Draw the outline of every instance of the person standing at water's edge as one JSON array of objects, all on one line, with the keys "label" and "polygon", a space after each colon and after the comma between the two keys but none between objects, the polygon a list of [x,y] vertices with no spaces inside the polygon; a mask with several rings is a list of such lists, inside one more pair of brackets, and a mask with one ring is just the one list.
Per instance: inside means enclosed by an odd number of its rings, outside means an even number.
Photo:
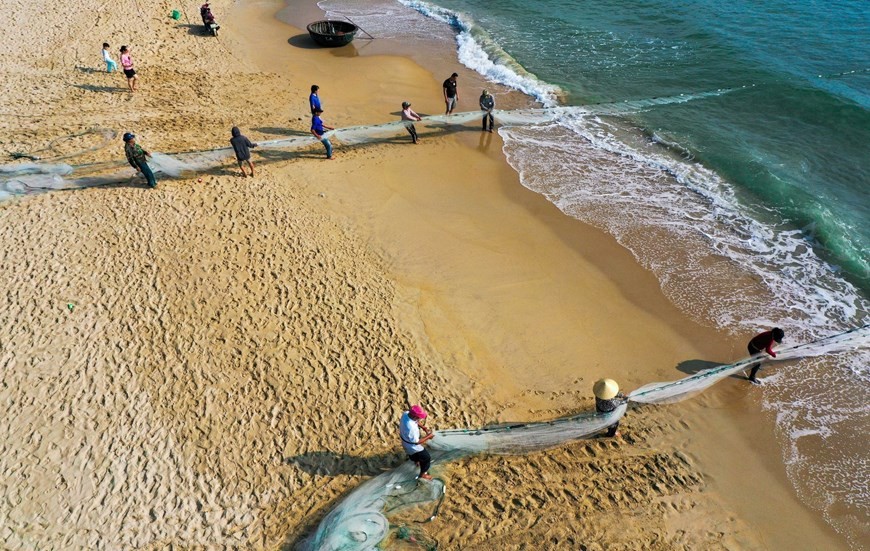
[{"label": "person standing at water's edge", "polygon": [[334,128],[325,125],[320,117],[323,111],[319,108],[314,111],[312,119],[311,132],[324,146],[326,150],[327,159],[333,159],[332,152],[332,146],[328,138],[324,137],[324,129],[329,130],[334,130]]},{"label": "person standing at water's edge", "polygon": [[[403,121],[420,121],[421,117],[409,107],[412,105],[407,101],[402,103],[402,113],[401,117]],[[418,141],[418,136],[413,122],[406,122],[406,128],[412,138],[412,142],[417,145]]]},{"label": "person standing at water's edge", "polygon": [[127,46],[121,46],[120,51],[120,60],[125,77],[127,78],[128,86],[131,92],[135,92],[138,79],[137,80],[136,72],[134,68],[130,50]]},{"label": "person standing at water's edge", "polygon": [[311,114],[314,115],[316,110],[322,109],[320,99],[318,95],[319,87],[318,85],[311,85],[311,93],[309,97],[309,103]]},{"label": "person standing at water's edge", "polygon": [[136,143],[135,135],[128,132],[123,135],[123,140],[125,143],[124,149],[127,160],[132,167],[145,176],[149,188],[156,188],[157,183],[154,174],[147,163],[147,159],[152,155]]},{"label": "person standing at water's edge", "polygon": [[233,127],[231,130],[232,137],[230,141],[235,153],[243,177],[247,177],[243,164],[246,161],[251,171],[251,177],[254,177],[254,168],[250,158],[250,149],[257,147],[257,144],[251,142],[246,136],[242,135],[238,127]]},{"label": "person standing at water's edge", "polygon": [[[403,448],[410,460],[414,461],[419,464],[420,471],[419,478],[426,480],[433,479],[428,473],[431,462],[431,456],[422,444],[432,439],[435,435],[420,422],[429,415],[420,405],[413,405],[408,411],[404,411],[401,417],[399,425],[399,433]],[[426,434],[420,437],[421,430]]]},{"label": "person standing at water's edge", "polygon": [[443,86],[443,92],[446,108],[446,114],[451,114],[453,111],[458,101],[457,80],[458,74],[454,72],[449,78],[444,81]]},{"label": "person standing at water's edge", "polygon": [[482,131],[486,131],[493,132],[494,120],[492,112],[494,108],[495,104],[493,96],[488,91],[484,89],[479,100],[480,107],[484,112],[482,123]]},{"label": "person standing at water's edge", "polygon": [[[625,397],[619,390],[618,384],[613,379],[600,379],[593,385],[593,392],[595,396],[596,410],[599,413],[608,413],[613,411],[625,401]],[[606,435],[608,437],[621,436],[618,431],[619,421],[610,426]]]},{"label": "person standing at water's edge", "polygon": [[[754,356],[764,351],[773,358],[776,358],[776,354],[772,348],[774,343],[781,344],[784,337],[784,331],[778,327],[771,330],[756,335],[748,344],[747,348],[750,356]],[[754,384],[760,384],[756,377],[756,375],[761,366],[762,362],[760,358],[759,360],[749,365],[753,366],[748,380]]]}]

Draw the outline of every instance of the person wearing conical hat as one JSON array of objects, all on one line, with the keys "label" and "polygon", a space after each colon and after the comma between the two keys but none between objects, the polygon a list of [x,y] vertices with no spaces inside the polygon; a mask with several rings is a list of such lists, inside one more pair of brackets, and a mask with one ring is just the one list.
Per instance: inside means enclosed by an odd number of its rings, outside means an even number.
[{"label": "person wearing conical hat", "polygon": [[[434,438],[434,434],[422,422],[429,414],[419,405],[414,405],[402,414],[399,425],[399,433],[403,448],[410,460],[419,464],[420,471],[419,478],[426,480],[433,479],[428,473],[431,462],[431,457],[428,451],[423,447],[424,443]],[[421,429],[424,434],[421,438]]]},{"label": "person wearing conical hat", "polygon": [[[763,332],[755,336],[748,344],[747,348],[750,356],[754,356],[764,351],[771,357],[776,358],[776,354],[772,348],[774,343],[781,344],[784,337],[784,331],[780,328],[776,327],[771,330]],[[761,366],[762,361],[760,359],[751,365],[753,366],[748,379],[752,384],[760,384],[756,377],[756,375]]]},{"label": "person wearing conical hat", "polygon": [[[600,379],[594,383],[593,387],[596,403],[596,411],[599,413],[608,413],[613,411],[625,401],[625,396],[620,392],[618,384],[613,379]],[[619,421],[610,426],[606,435],[608,437],[621,436],[618,431]]]}]

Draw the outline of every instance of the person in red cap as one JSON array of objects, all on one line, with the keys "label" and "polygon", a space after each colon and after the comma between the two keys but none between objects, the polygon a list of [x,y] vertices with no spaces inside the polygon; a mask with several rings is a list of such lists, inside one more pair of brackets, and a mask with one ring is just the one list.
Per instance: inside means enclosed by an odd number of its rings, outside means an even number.
[{"label": "person in red cap", "polygon": [[[777,354],[772,350],[774,343],[781,344],[784,337],[784,331],[779,327],[766,331],[755,336],[748,344],[748,351],[751,356],[755,356],[763,351],[775,359]],[[751,372],[748,380],[754,384],[760,384],[756,377],[756,375],[761,366],[762,361],[760,359],[754,363]]]},{"label": "person in red cap", "polygon": [[[434,434],[420,422],[428,416],[426,411],[419,405],[413,405],[409,410],[403,412],[399,425],[399,433],[403,448],[411,460],[419,464],[420,470],[419,479],[429,480],[433,479],[428,473],[431,462],[431,456],[422,444],[433,438]],[[421,429],[425,435],[421,437]]]}]

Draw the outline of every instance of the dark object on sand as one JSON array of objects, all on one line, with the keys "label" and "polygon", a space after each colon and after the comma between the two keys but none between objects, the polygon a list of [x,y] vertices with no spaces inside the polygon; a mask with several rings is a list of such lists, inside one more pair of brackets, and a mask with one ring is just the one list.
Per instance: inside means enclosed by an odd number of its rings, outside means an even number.
[{"label": "dark object on sand", "polygon": [[353,39],[358,30],[357,26],[349,22],[330,20],[323,20],[311,23],[307,27],[308,32],[314,41],[321,46],[332,47],[343,46],[349,44]]}]

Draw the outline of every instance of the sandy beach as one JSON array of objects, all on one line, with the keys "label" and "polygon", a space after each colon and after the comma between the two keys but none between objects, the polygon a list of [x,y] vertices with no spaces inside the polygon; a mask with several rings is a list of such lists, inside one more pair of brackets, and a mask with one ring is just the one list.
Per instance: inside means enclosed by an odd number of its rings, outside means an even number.
[{"label": "sandy beach", "polygon": [[[522,185],[502,154],[499,134],[484,134],[475,125],[423,132],[416,146],[405,136],[352,147],[336,143],[336,160],[326,161],[319,143],[299,153],[255,152],[256,178],[240,178],[235,161],[184,179],[164,179],[151,191],[130,173],[130,183],[33,195],[0,204],[0,295],[6,299],[0,318],[0,407],[0,547],[8,549],[293,549],[354,486],[404,461],[395,428],[407,397],[428,407],[435,428],[470,427],[508,421],[549,419],[594,408],[591,386],[600,377],[614,378],[627,390],[744,356],[746,342],[694,323],[665,298],[656,279],[610,236],[569,217]],[[255,141],[308,134],[307,97],[311,83],[320,85],[326,124],[338,127],[394,121],[404,99],[423,115],[441,113],[440,83],[452,66],[469,92],[458,110],[473,110],[483,79],[448,58],[429,68],[383,41],[370,51],[315,49],[295,21],[320,17],[314,2],[211,2],[222,28],[218,39],[200,32],[197,2],[181,7],[154,0],[76,0],[71,11],[42,1],[1,0],[11,30],[0,38],[2,90],[0,153],[38,152],[47,161],[88,148],[70,164],[123,162],[120,137],[103,146],[96,128],[136,133],[145,149],[166,153],[226,147],[234,125]],[[798,499],[785,473],[770,414],[760,409],[760,389],[734,377],[687,403],[629,410],[619,440],[595,439],[523,456],[470,458],[435,469],[449,488],[438,517],[421,528],[443,549],[849,549],[846,542]],[[101,42],[131,45],[142,84],[130,95],[121,74],[106,74],[99,55]],[[505,108],[530,103],[524,96],[493,85]]]}]

